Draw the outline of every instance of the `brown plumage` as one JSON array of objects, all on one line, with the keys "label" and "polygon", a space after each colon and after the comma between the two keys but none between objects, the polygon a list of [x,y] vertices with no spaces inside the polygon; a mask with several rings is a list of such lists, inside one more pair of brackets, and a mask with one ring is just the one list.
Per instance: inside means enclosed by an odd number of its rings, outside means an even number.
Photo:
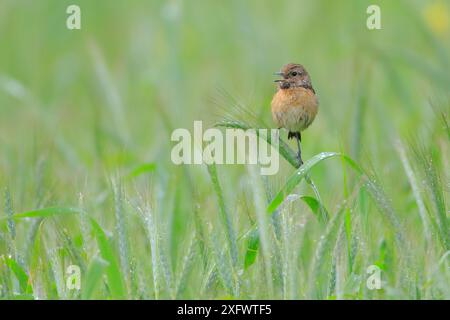
[{"label": "brown plumage", "polygon": [[288,139],[296,137],[298,145],[298,161],[302,164],[300,143],[301,141],[301,132],[308,128],[315,119],[318,109],[318,100],[313,89],[310,77],[308,73],[302,65],[290,63],[286,65],[277,74],[283,78],[275,81],[277,84],[277,91],[272,100],[271,106],[272,116],[275,123],[279,128],[285,128],[288,132]]}]

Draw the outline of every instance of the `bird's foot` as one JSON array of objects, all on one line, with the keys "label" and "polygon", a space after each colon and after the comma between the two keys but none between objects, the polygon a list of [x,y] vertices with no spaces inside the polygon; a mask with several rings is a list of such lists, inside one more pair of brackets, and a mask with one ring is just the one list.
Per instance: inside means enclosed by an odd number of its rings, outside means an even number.
[{"label": "bird's foot", "polygon": [[296,157],[300,168],[303,164],[303,161],[301,155],[302,154],[297,154],[297,157]]}]

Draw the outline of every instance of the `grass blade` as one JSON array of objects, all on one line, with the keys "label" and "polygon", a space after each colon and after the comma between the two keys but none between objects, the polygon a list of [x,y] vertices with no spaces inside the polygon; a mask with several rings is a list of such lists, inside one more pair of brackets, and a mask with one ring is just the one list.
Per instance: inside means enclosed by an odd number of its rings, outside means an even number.
[{"label": "grass blade", "polygon": [[27,274],[25,271],[14,259],[6,257],[6,262],[7,266],[11,269],[19,282],[21,291],[24,294],[32,294],[33,290]]},{"label": "grass blade", "polygon": [[[326,224],[328,220],[329,214],[325,207],[322,205],[320,201],[315,198],[311,196],[301,196],[300,198],[302,201],[306,203],[313,213],[321,223]],[[325,214],[325,217],[323,216],[322,211],[322,209]]]},{"label": "grass blade", "polygon": [[108,279],[108,283],[112,299],[124,299],[126,296],[122,277],[121,276],[120,269],[115,257],[113,250],[104,232],[95,220],[91,218],[91,223],[92,229],[95,235],[100,251],[102,258],[109,264],[106,268],[106,274]]},{"label": "grass blade", "polygon": [[[48,207],[50,208],[46,208],[29,211],[15,214],[13,216],[15,220],[19,219],[28,218],[46,218],[57,215],[76,214],[82,213],[81,212],[81,210],[77,208],[65,207]],[[8,219],[3,217],[4,218],[0,218],[0,220]]]},{"label": "grass blade", "polygon": [[271,202],[267,208],[267,212],[271,215],[283,201],[301,181],[313,167],[322,161],[326,159],[334,157],[341,156],[341,154],[333,152],[323,152],[313,157],[307,161],[289,178],[287,182],[277,194]]},{"label": "grass blade", "polygon": [[14,218],[13,206],[10,192],[8,188],[5,188],[4,194],[5,204],[4,204],[6,215],[7,213],[7,218],[8,230],[12,240],[14,240],[16,236],[16,228]]},{"label": "grass blade", "polygon": [[324,265],[328,265],[325,260],[331,255],[330,252],[334,247],[338,238],[338,232],[342,224],[343,217],[345,212],[345,208],[341,208],[334,216],[330,222],[324,235],[322,236],[318,246],[317,247],[314,260],[312,266],[312,272],[310,289],[312,290],[312,297],[318,299],[322,298],[320,285],[321,273]]},{"label": "grass blade", "polygon": [[188,278],[189,275],[192,269],[195,257],[197,240],[195,235],[194,235],[189,244],[187,252],[183,260],[182,267],[180,272],[180,276],[177,283],[176,294],[176,298],[180,298],[181,295],[185,289]]},{"label": "grass blade", "polygon": [[421,218],[423,226],[425,236],[428,242],[431,243],[432,237],[430,226],[427,215],[425,206],[419,187],[417,183],[416,177],[406,154],[405,148],[401,142],[397,142],[397,152],[398,152],[404,169],[408,179],[418,208],[420,218]]},{"label": "grass blade", "polygon": [[156,164],[154,163],[146,163],[141,165],[140,165],[133,169],[127,176],[128,180],[129,179],[135,178],[143,174],[148,173],[154,172],[156,169]]},{"label": "grass blade", "polygon": [[93,294],[99,283],[105,270],[109,263],[99,257],[95,257],[91,263],[87,271],[86,275],[84,279],[84,284],[82,292],[82,299],[87,300],[92,298]]},{"label": "grass blade", "polygon": [[221,219],[225,227],[228,244],[229,249],[233,264],[233,266],[236,266],[238,258],[237,245],[236,240],[236,236],[232,224],[231,218],[226,208],[224,199],[222,189],[219,182],[217,172],[215,164],[207,166],[213,185],[217,198]]}]

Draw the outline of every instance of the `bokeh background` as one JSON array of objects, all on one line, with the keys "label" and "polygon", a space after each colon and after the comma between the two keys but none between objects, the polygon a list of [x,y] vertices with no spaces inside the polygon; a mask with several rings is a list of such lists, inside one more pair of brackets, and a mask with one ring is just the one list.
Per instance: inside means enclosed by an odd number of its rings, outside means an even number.
[{"label": "bokeh background", "polygon": [[[0,186],[2,190],[0,217],[0,297],[55,299],[90,298],[154,299],[159,298],[390,299],[450,299],[448,212],[449,170],[450,2],[441,0],[417,1],[175,1],[51,1],[1,0],[0,7]],[[296,170],[282,159],[279,175],[262,178],[245,165],[203,166],[174,166],[170,159],[172,129],[181,128],[193,129],[193,120],[202,120],[207,127],[226,117],[237,117],[237,104],[263,124],[271,126],[270,103],[274,90],[273,75],[285,62],[301,63],[308,69],[320,101],[320,111],[313,125],[303,135],[303,152],[305,160],[325,151],[344,152],[369,173],[378,193],[370,192],[363,179],[341,160],[330,160],[316,166],[309,172],[320,194],[320,200],[307,183],[298,184],[293,194],[314,198],[336,219],[328,226],[321,224],[308,205],[299,199],[287,203],[275,218],[264,215],[264,207]],[[264,244],[254,263],[247,266],[249,233],[256,224]],[[81,7],[81,30],[66,29],[66,8],[73,3]],[[367,8],[371,3],[380,5],[382,30],[366,29]],[[366,285],[368,265],[377,265],[382,271],[382,289],[370,291]],[[67,266],[79,265],[82,277],[80,291],[67,287]],[[403,245],[396,240],[399,233],[403,235]],[[338,210],[344,206],[346,214],[341,217]]]}]

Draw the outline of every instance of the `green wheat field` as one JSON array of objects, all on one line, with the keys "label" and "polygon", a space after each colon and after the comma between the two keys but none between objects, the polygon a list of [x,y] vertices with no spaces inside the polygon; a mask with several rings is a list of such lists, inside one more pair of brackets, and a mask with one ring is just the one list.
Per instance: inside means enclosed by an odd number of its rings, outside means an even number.
[{"label": "green wheat field", "polygon": [[[437,0],[419,1],[316,0],[312,1],[163,1],[1,0],[0,11],[0,299],[450,299],[450,117],[450,1]],[[194,119],[203,121],[204,128],[274,128],[269,105],[275,90],[273,73],[289,62],[302,63],[309,72],[320,102],[318,117],[302,138],[304,165],[299,169],[295,160],[296,145],[281,129],[280,170],[273,176],[262,176],[257,165],[176,165],[171,162],[172,131],[179,127],[192,131]],[[366,25],[368,5],[377,3],[381,9],[381,30],[369,30]],[[66,29],[67,7],[73,3],[81,8],[81,30]]]}]

